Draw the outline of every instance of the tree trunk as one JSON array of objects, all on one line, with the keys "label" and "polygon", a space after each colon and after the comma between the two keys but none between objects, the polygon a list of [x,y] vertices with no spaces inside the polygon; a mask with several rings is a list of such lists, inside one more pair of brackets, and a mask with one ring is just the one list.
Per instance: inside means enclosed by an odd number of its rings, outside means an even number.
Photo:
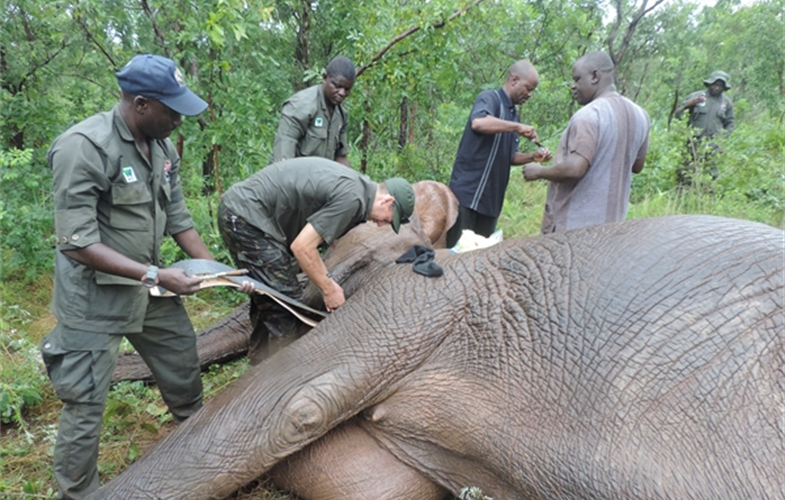
[{"label": "tree trunk", "polygon": [[404,149],[407,143],[407,138],[408,136],[407,131],[409,119],[408,112],[408,100],[406,96],[403,96],[400,106],[400,123],[399,127],[398,150],[400,151]]}]

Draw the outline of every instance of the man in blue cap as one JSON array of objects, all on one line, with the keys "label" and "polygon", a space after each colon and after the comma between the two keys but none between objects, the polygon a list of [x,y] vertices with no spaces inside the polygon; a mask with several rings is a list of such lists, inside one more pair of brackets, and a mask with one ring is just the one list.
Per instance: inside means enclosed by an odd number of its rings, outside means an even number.
[{"label": "man in blue cap", "polygon": [[102,416],[121,340],[125,335],[150,367],[166,403],[177,421],[183,421],[201,407],[202,389],[194,331],[180,299],[150,297],[149,288],[158,284],[178,294],[192,294],[199,290],[199,280],[176,268],[161,268],[160,247],[167,233],[191,258],[214,259],[196,231],[185,203],[179,176],[180,159],[169,137],[182,122],[182,115],[195,116],[207,109],[207,103],[190,91],[172,60],[147,54],[134,57],[116,76],[123,99],[111,111],[97,114],[74,126],[54,140],[48,154],[54,182],[55,225],[57,242],[52,310],[59,323],[42,341],[42,355],[56,394],[64,402],[54,452],[54,473],[63,499],[82,499],[99,487],[97,460]]}]

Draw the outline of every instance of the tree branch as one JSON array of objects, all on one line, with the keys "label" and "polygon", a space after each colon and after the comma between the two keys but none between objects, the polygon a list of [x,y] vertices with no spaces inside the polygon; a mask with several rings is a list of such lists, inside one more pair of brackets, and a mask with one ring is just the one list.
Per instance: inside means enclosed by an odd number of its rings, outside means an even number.
[{"label": "tree branch", "polygon": [[[421,29],[418,25],[409,29],[395,37],[377,53],[372,57],[369,63],[358,68],[356,75],[359,77],[363,72],[376,64],[393,46]],[[486,0],[475,0],[471,4],[453,13],[450,17],[445,20],[437,22],[431,25],[432,28],[436,29],[444,27],[449,22],[463,14],[471,8],[476,6]]]},{"label": "tree branch", "polygon": [[615,67],[617,64],[617,58],[613,46],[616,35],[621,25],[623,17],[623,9],[622,0],[617,0],[613,3],[616,7],[616,19],[612,26],[608,36],[608,42],[609,54]]},{"label": "tree branch", "polygon": [[82,14],[75,12],[73,18],[80,27],[83,30],[89,41],[91,41],[99,50],[109,61],[114,69],[118,67],[118,66],[111,55],[107,51],[101,44],[90,32],[87,27],[82,21]]},{"label": "tree branch", "polygon": [[618,66],[623,58],[628,48],[638,24],[643,17],[665,1],[663,0],[655,0],[653,4],[647,8],[648,0],[643,0],[637,11],[627,27],[618,52],[614,53],[613,45],[618,29],[621,25],[623,17],[623,0],[616,0],[617,18],[608,36],[608,45],[610,55],[615,66]]},{"label": "tree branch", "polygon": [[171,55],[167,49],[166,43],[166,39],[165,35],[156,21],[155,16],[150,7],[147,0],[139,0],[141,6],[144,12],[149,19],[153,28],[155,35],[155,37],[160,47],[164,50],[166,57],[171,58]]},{"label": "tree branch", "polygon": [[66,42],[64,38],[61,43],[61,47],[56,50],[55,52],[47,56],[45,60],[35,65],[11,88],[10,82],[7,86],[4,82],[2,87],[9,91],[13,95],[14,95],[20,92],[27,81],[29,79],[40,69],[47,65],[60,54],[60,53],[66,46]]}]

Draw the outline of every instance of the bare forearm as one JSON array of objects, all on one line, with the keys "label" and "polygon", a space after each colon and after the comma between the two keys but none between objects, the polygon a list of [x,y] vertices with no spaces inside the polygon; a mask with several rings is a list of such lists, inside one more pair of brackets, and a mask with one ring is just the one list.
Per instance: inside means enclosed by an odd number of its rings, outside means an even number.
[{"label": "bare forearm", "polygon": [[514,131],[518,131],[521,124],[517,122],[504,120],[491,116],[486,116],[472,120],[471,129],[477,133],[486,134],[493,134]]},{"label": "bare forearm", "polygon": [[570,154],[564,161],[549,167],[545,167],[536,163],[525,164],[523,173],[526,180],[531,181],[541,179],[556,182],[560,182],[579,179],[583,176],[588,168],[589,164],[588,160],[577,154]]},{"label": "bare forearm", "polygon": [[523,165],[529,163],[534,162],[534,154],[530,153],[526,153],[516,152],[513,158],[512,163],[514,165]]},{"label": "bare forearm", "polygon": [[332,311],[341,306],[345,301],[343,290],[332,278],[327,276],[327,269],[318,252],[318,246],[324,241],[309,222],[301,231],[292,243],[290,248],[301,269],[316,286],[321,290],[325,306],[328,311]]},{"label": "bare forearm", "polygon": [[549,161],[552,157],[550,151],[546,148],[541,148],[533,153],[526,153],[516,152],[513,158],[512,164],[517,165],[522,165],[533,162],[541,163]]},{"label": "bare forearm", "polygon": [[106,273],[125,277],[133,279],[138,279],[146,272],[148,267],[152,263],[143,263],[137,262],[131,259],[102,243],[96,243],[83,248],[74,250],[66,250],[62,251],[63,254],[73,260],[90,268]]},{"label": "bare forearm", "polygon": [[642,159],[635,159],[637,160],[633,163],[632,170],[633,173],[636,174],[640,173],[643,170],[645,162],[645,158],[640,158]]},{"label": "bare forearm", "polygon": [[176,243],[192,258],[215,260],[198,233],[193,227],[189,229],[176,234],[172,235]]},{"label": "bare forearm", "polygon": [[[63,251],[64,255],[90,268],[109,274],[121,276],[135,280],[140,280],[152,263],[140,263],[129,258],[102,243],[96,243],[80,249]],[[189,277],[183,269],[175,268],[160,269],[158,274],[161,286],[177,294],[184,295],[196,293],[200,288],[198,278]],[[212,259],[208,251],[207,255]]]},{"label": "bare forearm", "polygon": [[297,248],[293,246],[292,250],[297,261],[301,269],[316,286],[323,291],[327,290],[330,284],[331,278],[327,278],[327,269],[319,254],[317,248]]},{"label": "bare forearm", "polygon": [[691,109],[700,103],[706,101],[706,96],[700,94],[695,97],[685,102],[676,109],[675,116],[679,120],[685,110]]}]

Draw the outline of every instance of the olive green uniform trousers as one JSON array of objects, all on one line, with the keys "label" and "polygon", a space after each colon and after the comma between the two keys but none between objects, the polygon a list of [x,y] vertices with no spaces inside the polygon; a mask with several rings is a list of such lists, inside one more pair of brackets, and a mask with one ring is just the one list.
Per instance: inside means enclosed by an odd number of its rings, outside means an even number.
[{"label": "olive green uniform trousers", "polygon": [[58,325],[42,340],[42,354],[48,374],[57,396],[64,402],[54,452],[54,473],[61,490],[61,499],[83,499],[99,487],[97,464],[102,418],[123,335],[128,339],[150,368],[164,400],[177,421],[183,421],[201,407],[202,389],[195,334],[180,298],[151,298],[146,311],[143,333],[107,334],[79,331]]}]

